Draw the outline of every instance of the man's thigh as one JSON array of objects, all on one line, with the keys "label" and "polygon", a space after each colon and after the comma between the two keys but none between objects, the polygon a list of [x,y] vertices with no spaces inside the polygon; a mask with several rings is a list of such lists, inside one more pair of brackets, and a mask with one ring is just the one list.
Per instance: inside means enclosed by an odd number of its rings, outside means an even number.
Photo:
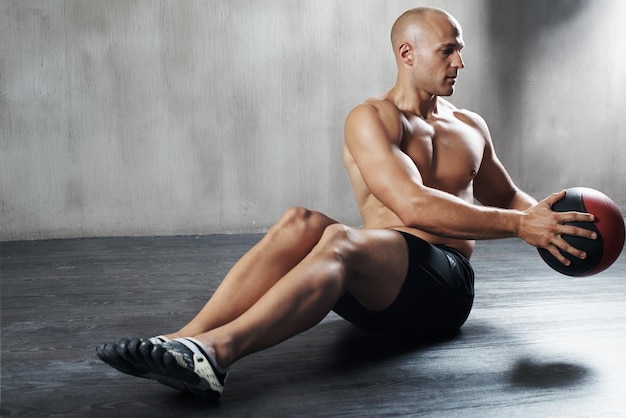
[{"label": "man's thigh", "polygon": [[348,292],[352,295],[366,308],[372,310],[382,310],[391,305],[398,295],[406,277],[409,265],[409,254],[407,244],[401,233],[395,230],[377,229],[356,229],[350,228],[348,232],[349,240],[352,247],[347,263],[349,278],[347,286]]},{"label": "man's thigh", "polygon": [[375,329],[414,334],[428,333],[432,331],[448,332],[461,326],[469,314],[473,299],[473,271],[469,262],[462,254],[448,248],[439,248],[419,238],[403,233],[401,237],[407,250],[407,266],[394,300],[382,309],[374,309],[363,304],[357,296],[349,292],[340,299],[334,309],[341,316],[350,321],[362,326]]}]

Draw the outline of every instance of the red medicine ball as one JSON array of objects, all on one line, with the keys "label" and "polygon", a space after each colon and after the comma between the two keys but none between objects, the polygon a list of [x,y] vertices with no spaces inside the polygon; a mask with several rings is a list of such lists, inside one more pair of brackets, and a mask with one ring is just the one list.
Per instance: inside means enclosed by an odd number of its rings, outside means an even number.
[{"label": "red medicine ball", "polygon": [[569,266],[565,266],[545,249],[538,249],[541,257],[553,269],[563,274],[571,276],[588,276],[599,273],[609,267],[619,256],[623,248],[626,234],[623,215],[617,205],[606,195],[594,189],[582,187],[574,187],[566,190],[566,196],[552,206],[553,211],[563,212],[572,211],[590,213],[594,215],[595,219],[594,223],[584,222],[572,222],[568,224],[590,229],[597,233],[597,239],[593,240],[574,236],[566,235],[562,236],[569,244],[587,253],[587,257],[583,260],[562,251],[560,252],[572,262]]}]

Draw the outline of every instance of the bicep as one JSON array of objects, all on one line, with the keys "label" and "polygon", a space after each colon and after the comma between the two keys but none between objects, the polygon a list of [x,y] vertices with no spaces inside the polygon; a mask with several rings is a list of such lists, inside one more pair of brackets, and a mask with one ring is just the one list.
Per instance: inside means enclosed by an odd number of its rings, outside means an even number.
[{"label": "bicep", "polygon": [[525,209],[533,204],[533,199],[519,190],[503,165],[496,155],[490,138],[487,138],[487,142],[480,170],[474,181],[474,195],[479,202],[486,206],[514,209]]},{"label": "bicep", "polygon": [[486,206],[501,207],[506,207],[508,203],[515,193],[516,188],[512,180],[502,164],[497,158],[484,156],[479,172],[474,181],[474,194],[477,200],[482,204]]},{"label": "bicep", "polygon": [[362,178],[370,192],[386,206],[400,216],[403,208],[412,195],[418,193],[423,183],[422,177],[414,162],[399,147],[400,126],[385,126],[378,113],[379,111],[371,106],[361,106],[353,110],[346,120],[345,135],[346,146],[360,172]]}]

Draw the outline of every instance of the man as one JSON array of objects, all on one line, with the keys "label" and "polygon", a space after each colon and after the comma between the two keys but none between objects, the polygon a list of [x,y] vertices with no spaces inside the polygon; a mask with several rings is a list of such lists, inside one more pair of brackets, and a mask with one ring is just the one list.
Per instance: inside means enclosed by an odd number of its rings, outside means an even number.
[{"label": "man", "polygon": [[402,14],[392,28],[392,43],[398,68],[397,82],[388,93],[368,100],[351,111],[345,123],[344,159],[364,223],[362,228],[347,227],[320,213],[301,208],[291,208],[255,247],[238,261],[199,314],[178,332],[146,340],[126,339],[101,345],[96,351],[104,361],[123,372],[152,379],[214,400],[220,396],[230,365],[242,357],[281,342],[317,324],[332,310],[350,321],[367,328],[411,336],[455,331],[464,323],[472,307],[474,275],[469,262],[476,239],[519,237],[532,245],[545,248],[565,264],[569,263],[558,249],[582,258],[586,256],[561,238],[562,233],[595,239],[594,233],[564,223],[594,220],[590,214],[553,212],[550,207],[564,196],[564,192],[554,194],[539,203],[516,188],[495,153],[486,124],[477,114],[456,108],[443,98],[452,94],[459,71],[464,65],[460,52],[464,46],[460,24],[450,15],[438,9],[417,8]]}]

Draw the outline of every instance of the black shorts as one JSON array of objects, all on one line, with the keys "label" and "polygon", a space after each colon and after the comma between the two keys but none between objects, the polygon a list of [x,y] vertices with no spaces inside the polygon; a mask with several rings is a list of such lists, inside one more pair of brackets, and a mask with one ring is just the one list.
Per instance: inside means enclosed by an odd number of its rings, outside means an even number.
[{"label": "black shorts", "polygon": [[406,240],[409,252],[409,265],[406,279],[395,301],[387,308],[381,311],[366,310],[350,293],[343,294],[332,310],[345,319],[363,328],[406,336],[418,336],[446,334],[458,330],[464,323],[469,315],[474,300],[474,273],[468,259],[455,249],[441,245],[433,245],[413,235],[399,231]]}]

